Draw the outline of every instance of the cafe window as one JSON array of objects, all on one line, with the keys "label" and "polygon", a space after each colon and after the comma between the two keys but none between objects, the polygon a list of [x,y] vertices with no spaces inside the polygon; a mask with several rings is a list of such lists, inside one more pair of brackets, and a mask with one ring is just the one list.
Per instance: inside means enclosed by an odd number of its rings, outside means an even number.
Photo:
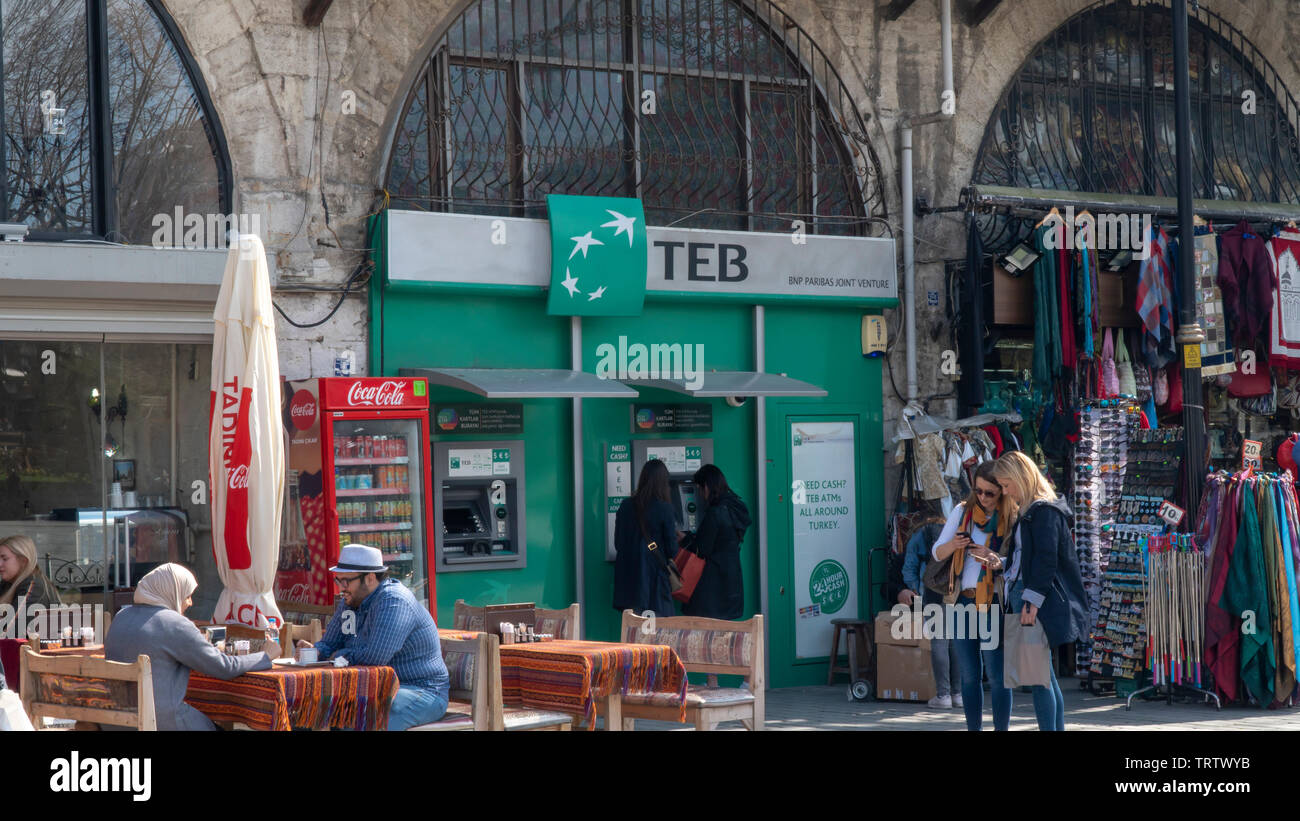
[{"label": "cafe window", "polygon": [[0,222],[27,224],[30,239],[100,238],[128,244],[149,244],[155,214],[230,214],[230,162],[198,70],[185,50],[174,24],[157,0],[0,0],[0,81],[4,90],[0,112]]},{"label": "cafe window", "polygon": [[866,217],[885,217],[879,164],[852,99],[824,54],[795,22],[765,0],[749,3],[724,0],[480,0],[454,19],[432,51],[405,103],[390,154],[386,184],[393,207],[544,218],[547,193],[641,197],[649,223],[723,229],[785,231],[799,217],[811,233],[866,234]]},{"label": "cafe window", "polygon": [[41,567],[65,593],[131,587],[144,573],[164,562],[203,562],[211,551],[196,549],[196,534],[208,530],[207,505],[193,502],[193,480],[206,480],[211,345],[88,341],[0,340],[0,537],[22,532],[36,540]]},{"label": "cafe window", "polygon": [[[1005,92],[987,127],[973,177],[974,183],[1026,188],[1176,197],[1173,49],[1171,14],[1168,2],[1107,2],[1095,4],[1069,20],[1036,47]],[[1208,199],[1300,203],[1300,142],[1297,138],[1298,105],[1267,60],[1234,28],[1204,7],[1191,15],[1189,30],[1194,197]],[[1000,244],[1029,234],[1023,221],[990,216],[985,239]]]}]

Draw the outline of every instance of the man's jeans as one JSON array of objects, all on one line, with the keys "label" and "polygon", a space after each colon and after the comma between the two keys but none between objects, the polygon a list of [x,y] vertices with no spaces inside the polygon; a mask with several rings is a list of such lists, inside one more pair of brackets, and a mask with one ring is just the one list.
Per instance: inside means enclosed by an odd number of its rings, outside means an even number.
[{"label": "man's jeans", "polygon": [[[990,679],[992,708],[995,731],[1008,731],[1012,706],[1012,692],[1003,685],[1003,647],[1001,641],[1001,613],[995,603],[993,613],[993,640],[996,644],[994,649],[981,651],[979,638],[954,638],[959,664],[963,705],[968,731],[978,731],[982,728],[983,705],[983,693],[982,680],[983,674],[986,670]],[[973,598],[959,597],[958,604],[973,604]]]},{"label": "man's jeans", "polygon": [[448,705],[448,698],[432,689],[407,686],[400,686],[391,703],[388,727],[389,731],[403,731],[415,726],[436,722],[445,715]]}]

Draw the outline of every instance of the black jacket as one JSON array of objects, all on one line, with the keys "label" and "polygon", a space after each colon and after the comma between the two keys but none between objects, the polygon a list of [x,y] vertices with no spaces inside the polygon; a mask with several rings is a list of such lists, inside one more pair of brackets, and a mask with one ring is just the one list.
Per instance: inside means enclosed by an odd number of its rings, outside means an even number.
[{"label": "black jacket", "polygon": [[682,608],[686,615],[717,619],[740,620],[744,611],[743,577],[740,559],[740,546],[751,519],[746,506],[736,494],[729,492],[715,503],[710,503],[704,511],[697,532],[685,539],[682,546],[691,550],[707,562],[691,599]]},{"label": "black jacket", "polygon": [[647,546],[647,541],[655,541],[667,560],[671,561],[678,551],[674,513],[670,504],[660,501],[653,501],[646,511],[646,535],[642,531],[634,498],[630,497],[620,505],[615,522],[615,546],[616,550],[613,605],[616,610],[632,609],[639,615],[649,610],[660,616],[675,616],[667,571]]},{"label": "black jacket", "polygon": [[1033,503],[1021,515],[1017,524],[1021,553],[1019,575],[1024,585],[1023,601],[1038,604],[1038,615],[1050,644],[1054,646],[1087,638],[1090,633],[1087,601],[1068,518],[1070,513],[1064,501],[1058,499],[1052,502],[1040,501]]}]

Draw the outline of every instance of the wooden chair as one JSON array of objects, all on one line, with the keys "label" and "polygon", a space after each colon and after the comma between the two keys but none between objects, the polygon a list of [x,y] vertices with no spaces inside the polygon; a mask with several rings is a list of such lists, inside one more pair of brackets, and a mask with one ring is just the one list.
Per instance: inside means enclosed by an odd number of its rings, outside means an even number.
[{"label": "wooden chair", "polygon": [[323,635],[323,631],[320,619],[313,619],[309,624],[303,625],[286,621],[280,631],[280,640],[282,651],[281,657],[290,657],[294,656],[297,640],[305,640],[314,643],[319,642]]},{"label": "wooden chair", "polygon": [[326,625],[332,616],[335,609],[334,605],[321,605],[293,602],[276,602],[286,623],[292,622],[300,625],[309,624],[312,619],[317,619]]},{"label": "wooden chair", "polygon": [[[719,722],[740,719],[748,730],[763,730],[765,714],[764,641],[763,616],[757,616],[742,622],[686,617],[656,618],[654,630],[647,633],[641,629],[647,620],[626,609],[622,618],[622,640],[629,643],[664,644],[674,648],[688,672],[708,674],[708,686],[688,685],[686,705],[687,720],[693,722],[698,730],[713,730]],[[675,694],[661,693],[630,693],[622,698],[624,729],[631,729],[631,720],[637,718],[676,721],[679,715]],[[747,689],[718,687],[717,675],[740,675],[745,677]]]},{"label": "wooden chair", "polygon": [[475,730],[484,731],[493,729],[496,712],[500,711],[499,688],[496,688],[497,696],[495,710],[493,706],[493,655],[491,649],[497,638],[484,633],[480,633],[469,639],[441,639],[442,654],[450,675],[450,700],[447,712],[440,721],[409,728],[413,731],[444,731]]},{"label": "wooden chair", "polygon": [[154,707],[150,659],[142,654],[134,664],[107,661],[101,658],[77,656],[43,656],[24,646],[21,661],[21,695],[24,709],[39,729],[45,717],[71,719],[80,722],[132,727],[141,730],[153,731],[157,729]]},{"label": "wooden chair", "polygon": [[453,617],[453,629],[464,630],[483,631],[485,627],[486,615],[486,607],[476,607],[468,605],[463,599],[459,599],[454,602]]},{"label": "wooden chair", "polygon": [[575,640],[581,638],[580,604],[574,603],[566,608],[555,610],[551,610],[540,608],[535,608],[535,632],[555,635],[556,640],[561,639]]}]

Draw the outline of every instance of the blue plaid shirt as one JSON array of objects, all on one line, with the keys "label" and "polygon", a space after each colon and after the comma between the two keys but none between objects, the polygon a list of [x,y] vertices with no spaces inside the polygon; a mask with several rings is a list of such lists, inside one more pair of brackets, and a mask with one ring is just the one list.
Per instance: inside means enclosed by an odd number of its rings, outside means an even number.
[{"label": "blue plaid shirt", "polygon": [[[392,666],[396,671],[400,686],[434,690],[445,699],[449,693],[449,674],[441,654],[439,635],[432,616],[401,583],[387,578],[355,608],[349,608],[341,597],[322,639],[316,646],[322,659],[343,656],[353,665]],[[344,635],[344,610],[355,613],[351,634]]]}]

